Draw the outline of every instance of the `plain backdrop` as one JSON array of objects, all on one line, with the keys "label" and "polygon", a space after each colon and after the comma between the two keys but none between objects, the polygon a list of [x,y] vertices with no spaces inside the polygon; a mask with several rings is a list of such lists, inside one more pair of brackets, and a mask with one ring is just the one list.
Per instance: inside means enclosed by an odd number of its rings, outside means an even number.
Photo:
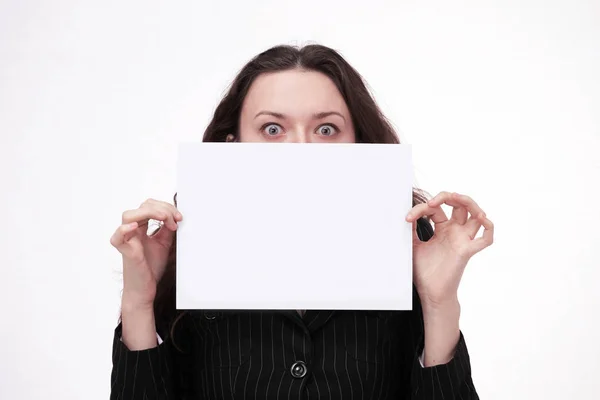
[{"label": "plain backdrop", "polygon": [[418,184],[432,194],[445,190],[464,192],[478,201],[496,225],[495,244],[472,259],[461,284],[462,328],[470,349],[474,381],[482,399],[593,399],[600,390],[599,279],[600,81],[600,3],[595,1],[345,1],[176,1],[64,1],[0,0],[0,86],[1,266],[0,399],[107,399],[110,388],[112,334],[117,322],[121,287],[121,258],[108,242],[124,210],[136,207],[148,197],[171,200],[175,190],[176,142],[199,140],[226,86],[246,61],[271,45],[319,42],[339,50],[368,82],[381,107],[399,131],[402,141],[413,144]]}]

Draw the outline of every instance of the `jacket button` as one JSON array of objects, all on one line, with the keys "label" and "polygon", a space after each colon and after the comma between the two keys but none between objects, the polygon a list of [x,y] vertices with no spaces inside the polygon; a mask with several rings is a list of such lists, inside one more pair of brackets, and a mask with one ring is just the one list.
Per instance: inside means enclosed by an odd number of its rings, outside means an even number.
[{"label": "jacket button", "polygon": [[307,367],[305,363],[301,361],[297,361],[292,365],[290,370],[291,374],[294,378],[302,378],[306,375],[307,371]]},{"label": "jacket button", "polygon": [[204,315],[205,319],[209,320],[213,320],[217,317],[218,313],[219,312],[205,311],[204,310]]}]

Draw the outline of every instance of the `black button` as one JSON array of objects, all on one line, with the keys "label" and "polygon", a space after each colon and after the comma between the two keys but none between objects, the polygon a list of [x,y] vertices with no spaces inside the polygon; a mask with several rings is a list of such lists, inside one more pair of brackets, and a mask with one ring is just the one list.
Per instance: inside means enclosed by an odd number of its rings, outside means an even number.
[{"label": "black button", "polygon": [[219,313],[218,312],[206,311],[205,310],[204,315],[205,319],[209,320],[213,320],[217,317]]},{"label": "black button", "polygon": [[304,362],[300,361],[296,361],[292,366],[290,370],[293,377],[296,378],[302,378],[306,375],[307,371],[307,367]]}]

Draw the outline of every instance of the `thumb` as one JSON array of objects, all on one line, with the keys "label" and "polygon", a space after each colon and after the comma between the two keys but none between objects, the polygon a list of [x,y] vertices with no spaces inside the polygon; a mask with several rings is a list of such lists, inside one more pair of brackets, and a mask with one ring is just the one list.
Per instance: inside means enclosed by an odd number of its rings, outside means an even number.
[{"label": "thumb", "polygon": [[134,251],[136,247],[139,247],[139,240],[136,236],[138,228],[138,222],[132,222],[132,223],[120,225],[111,237],[110,242],[119,252],[125,256],[130,255]]},{"label": "thumb", "polygon": [[417,221],[414,221],[412,224],[412,232],[413,242],[415,245],[421,242],[421,241],[418,235],[417,230],[419,227]]}]

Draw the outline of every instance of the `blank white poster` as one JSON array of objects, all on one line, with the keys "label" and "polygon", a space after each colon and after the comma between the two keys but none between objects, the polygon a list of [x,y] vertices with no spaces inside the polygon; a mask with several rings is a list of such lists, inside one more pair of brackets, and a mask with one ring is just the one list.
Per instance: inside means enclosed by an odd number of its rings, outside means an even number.
[{"label": "blank white poster", "polygon": [[412,205],[413,170],[410,145],[388,144],[197,143],[183,143],[179,146],[177,193],[178,207],[183,216],[177,234],[177,287],[176,300],[178,309],[330,309],[410,310],[412,306],[412,225],[404,220]]}]

